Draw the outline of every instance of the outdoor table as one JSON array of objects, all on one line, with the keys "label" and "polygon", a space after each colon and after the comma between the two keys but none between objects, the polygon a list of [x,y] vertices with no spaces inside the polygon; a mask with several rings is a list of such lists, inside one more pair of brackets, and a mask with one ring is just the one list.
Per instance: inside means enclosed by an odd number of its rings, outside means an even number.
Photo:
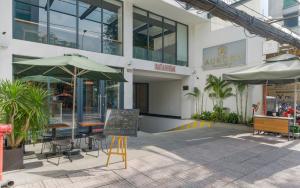
[{"label": "outdoor table", "polygon": [[[91,135],[92,133],[92,127],[99,126],[104,126],[104,122],[82,122],[78,124],[83,127],[88,127],[89,129],[88,134]],[[87,149],[83,149],[83,151],[87,152],[88,151],[92,151],[93,147],[92,146],[92,139],[90,136],[88,139],[88,147]],[[104,131],[102,130],[104,129],[100,129],[100,132]]]},{"label": "outdoor table", "polygon": [[[69,128],[69,125],[62,123],[58,123],[56,124],[50,124],[46,127],[49,129],[52,129],[52,139],[55,139],[56,137],[56,129],[67,128]],[[53,145],[53,147],[52,154],[56,154],[56,145]]]}]

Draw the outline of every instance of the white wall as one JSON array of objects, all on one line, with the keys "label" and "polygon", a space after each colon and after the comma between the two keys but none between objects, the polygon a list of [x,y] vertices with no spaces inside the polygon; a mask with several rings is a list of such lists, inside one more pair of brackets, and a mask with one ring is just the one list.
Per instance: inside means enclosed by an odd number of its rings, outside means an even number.
[{"label": "white wall", "polygon": [[181,116],[181,81],[162,81],[160,82],[150,82],[149,85],[149,113],[164,115]]},{"label": "white wall", "polygon": [[[210,31],[210,24],[203,24],[201,25],[196,25],[193,29],[192,35],[194,35],[196,41],[193,47],[190,52],[193,60],[191,63],[191,67],[196,70],[195,86],[199,87],[203,91],[206,83],[206,79],[209,74],[212,74],[216,76],[222,76],[223,73],[227,73],[247,67],[262,63],[263,58],[262,49],[262,43],[264,39],[260,38],[261,37],[248,38],[245,36],[243,28],[234,26],[214,31]],[[246,65],[232,68],[227,68],[211,70],[202,70],[203,49],[205,48],[223,44],[231,42],[240,40],[246,38]],[[262,104],[262,86],[251,86],[250,89],[249,96],[248,109],[250,114],[251,108],[251,104],[259,102]],[[233,111],[236,111],[235,97],[228,98],[224,102],[224,106],[229,108]],[[212,110],[213,106],[212,101],[208,97],[207,93],[205,93],[204,98],[204,110]]]}]

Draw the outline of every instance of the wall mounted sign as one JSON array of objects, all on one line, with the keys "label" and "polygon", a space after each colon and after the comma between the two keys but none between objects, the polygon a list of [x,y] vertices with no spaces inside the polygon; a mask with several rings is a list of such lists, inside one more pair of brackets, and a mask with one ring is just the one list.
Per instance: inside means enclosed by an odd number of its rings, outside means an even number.
[{"label": "wall mounted sign", "polygon": [[137,136],[138,123],[139,117],[139,110],[137,109],[122,109],[124,110],[116,109],[108,109],[107,112],[106,116],[106,120],[104,128],[104,133],[105,135],[124,136]]},{"label": "wall mounted sign", "polygon": [[246,39],[228,43],[203,49],[203,66],[202,66],[204,70],[208,70],[220,68],[227,68],[244,65],[246,64]]},{"label": "wall mounted sign", "polygon": [[172,72],[176,72],[176,66],[174,65],[164,64],[160,63],[156,63],[155,66],[155,70],[161,71]]}]

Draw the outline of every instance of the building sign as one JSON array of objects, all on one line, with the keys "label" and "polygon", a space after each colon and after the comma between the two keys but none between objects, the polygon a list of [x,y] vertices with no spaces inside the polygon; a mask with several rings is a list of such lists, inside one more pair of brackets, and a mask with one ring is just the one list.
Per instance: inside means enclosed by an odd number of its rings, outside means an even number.
[{"label": "building sign", "polygon": [[203,49],[203,66],[202,66],[204,70],[208,70],[220,68],[227,68],[244,65],[246,64],[246,41],[245,39],[233,42],[224,44]]},{"label": "building sign", "polygon": [[161,71],[172,72],[176,72],[176,66],[167,64],[166,64],[159,63],[155,64],[155,70]]}]

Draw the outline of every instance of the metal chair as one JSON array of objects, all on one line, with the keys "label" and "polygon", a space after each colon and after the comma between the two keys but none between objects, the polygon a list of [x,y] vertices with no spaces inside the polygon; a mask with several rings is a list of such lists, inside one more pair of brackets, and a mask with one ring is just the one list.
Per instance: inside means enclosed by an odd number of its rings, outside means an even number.
[{"label": "metal chair", "polygon": [[[57,155],[58,159],[57,165],[61,164],[60,163],[60,159],[63,154],[67,154],[67,156],[70,162],[72,162],[71,155],[72,149],[72,140],[68,138],[64,138],[66,139],[55,139],[49,143],[51,143],[51,148],[53,151],[54,147],[56,148],[55,155],[56,157]],[[48,163],[48,156],[46,156]]]},{"label": "metal chair", "polygon": [[[89,136],[93,139],[94,146],[97,145],[98,152],[97,157],[99,157],[100,151],[100,147],[101,149],[104,153],[106,153],[108,152],[108,148],[106,140],[106,136],[103,133],[103,132],[99,133]],[[105,144],[106,152],[104,151],[103,144],[103,140]]]},{"label": "metal chair", "polygon": [[44,132],[43,134],[42,132],[41,139],[42,145],[41,152],[39,153],[43,154],[43,152],[47,143],[50,143],[53,139],[52,134],[48,132]]}]

